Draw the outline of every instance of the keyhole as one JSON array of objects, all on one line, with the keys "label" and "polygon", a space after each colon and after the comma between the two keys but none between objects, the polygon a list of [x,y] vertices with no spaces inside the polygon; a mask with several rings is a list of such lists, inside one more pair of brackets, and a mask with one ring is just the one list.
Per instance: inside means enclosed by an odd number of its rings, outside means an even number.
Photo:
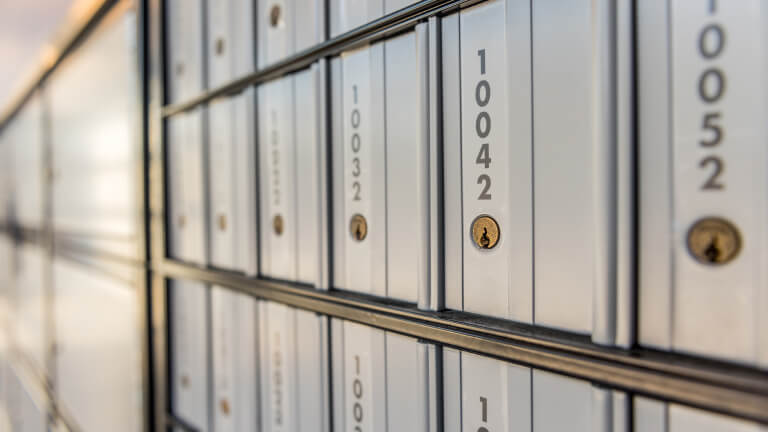
[{"label": "keyhole", "polygon": [[718,245],[717,236],[712,236],[709,244],[707,248],[705,249],[704,254],[710,262],[714,263],[719,261],[717,260],[720,256],[720,249]]},{"label": "keyhole", "polygon": [[230,407],[228,402],[227,399],[221,399],[220,402],[220,408],[223,414],[225,415],[229,415],[230,411]]},{"label": "keyhole", "polygon": [[741,237],[737,227],[727,220],[719,217],[705,217],[695,222],[688,231],[686,243],[689,251],[694,259],[703,264],[717,266],[727,264],[738,256],[742,243]]},{"label": "keyhole", "polygon": [[498,244],[500,231],[497,223],[491,216],[485,215],[481,215],[476,218],[472,224],[471,234],[474,244],[479,248],[485,250],[489,250],[494,248]]},{"label": "keyhole", "polygon": [[269,18],[270,24],[273,27],[277,27],[280,22],[281,14],[281,9],[280,5],[273,5],[271,9],[270,10],[270,14]]},{"label": "keyhole", "polygon": [[483,227],[483,233],[481,239],[481,246],[484,248],[488,248],[490,244],[490,239],[488,236],[487,228]]},{"label": "keyhole", "polygon": [[349,231],[353,238],[357,241],[361,241],[365,239],[367,235],[367,222],[364,216],[357,214],[352,216],[349,227]]}]

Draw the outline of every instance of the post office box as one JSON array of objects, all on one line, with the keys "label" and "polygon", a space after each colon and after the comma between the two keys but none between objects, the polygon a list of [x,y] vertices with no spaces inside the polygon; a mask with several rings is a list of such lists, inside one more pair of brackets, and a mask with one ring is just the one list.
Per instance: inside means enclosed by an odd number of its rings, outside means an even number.
[{"label": "post office box", "polygon": [[[415,31],[384,41],[386,181],[387,277],[387,296],[417,302],[423,307],[428,307],[430,293],[438,288],[431,271],[433,266],[432,255],[437,255],[436,246],[439,240],[431,237],[431,227],[437,224],[437,205],[432,206],[430,199],[432,178],[437,179],[439,175],[432,170],[431,158],[437,158],[437,144],[431,140],[430,128],[437,125],[430,123],[430,114],[436,109],[435,96],[430,94],[430,82],[437,77],[430,74],[430,60],[428,24],[420,24]],[[355,178],[354,150],[352,141],[345,151],[352,150],[352,167],[351,178]]]},{"label": "post office box", "polygon": [[629,402],[625,393],[600,387],[585,381],[540,370],[532,370],[533,392],[533,423],[535,432],[553,432],[565,430],[580,431],[629,432]]},{"label": "post office box", "polygon": [[535,290],[534,323],[590,335],[596,343],[628,345],[630,340],[631,267],[627,265],[631,258],[631,172],[627,172],[633,152],[631,135],[626,132],[632,117],[632,77],[630,73],[632,45],[632,4],[628,1],[576,1],[565,4],[550,0],[533,1],[532,17],[534,176],[534,282]]},{"label": "post office box", "polygon": [[638,8],[638,53],[640,205],[639,254],[639,337],[642,344],[659,348],[711,356],[768,368],[768,272],[764,263],[768,260],[768,203],[767,136],[768,84],[765,79],[768,68],[768,5],[759,1],[716,2],[696,4],[664,0],[647,2]]},{"label": "post office box", "polygon": [[327,126],[326,79],[327,62],[322,60],[306,70],[293,74],[294,98],[294,127],[296,151],[296,219],[297,241],[301,241],[296,250],[297,281],[313,285],[317,288],[328,289],[329,277],[328,201],[327,162],[328,149],[326,131]]},{"label": "post office box", "polygon": [[470,353],[443,347],[443,380],[444,420],[445,432],[475,431],[484,428],[489,431],[532,431],[531,406],[531,372],[529,368]]},{"label": "post office box", "polygon": [[410,430],[425,431],[435,431],[437,423],[433,406],[437,396],[437,389],[429,384],[437,382],[429,377],[436,373],[435,364],[429,357],[436,355],[436,351],[415,339],[348,321],[332,319],[331,346],[332,351],[334,430],[338,432],[358,429],[377,432]]},{"label": "post office box", "polygon": [[258,0],[258,65],[262,68],[303,50],[311,47],[325,40],[325,2],[318,0]]},{"label": "post office box", "polygon": [[382,296],[386,295],[386,231],[385,182],[386,176],[384,130],[384,48],[381,43],[346,53],[332,61],[331,71],[333,138],[333,154],[334,222],[334,287],[371,293]]},{"label": "post office box", "polygon": [[203,132],[203,112],[201,107],[197,109],[170,117],[167,121],[167,143],[166,147],[168,190],[167,228],[168,232],[168,256],[200,265],[205,265],[208,259],[209,251],[207,247],[207,204],[205,155],[206,149]]},{"label": "post office box", "polygon": [[532,249],[532,180],[530,3],[516,0],[496,0],[480,4],[444,18],[442,24],[445,226],[445,307],[529,323],[533,322]]},{"label": "post office box", "polygon": [[211,392],[210,371],[210,291],[203,283],[181,280],[169,281],[169,315],[170,385],[171,411],[185,422],[202,431],[210,430],[210,396]]},{"label": "post office box", "polygon": [[367,0],[351,2],[340,0],[329,0],[330,16],[330,36],[334,37],[367,23],[383,15],[384,13],[384,0]]},{"label": "post office box", "polygon": [[166,45],[166,77],[169,84],[167,90],[168,102],[173,103],[185,101],[196,96],[205,89],[203,48],[205,43],[204,36],[203,0],[166,0],[166,19],[165,23],[167,36]]},{"label": "post office box", "polygon": [[438,157],[435,110],[437,97],[430,83],[437,78],[430,72],[429,24],[420,24],[415,30],[392,39],[344,54],[332,64],[333,111],[334,185],[334,251],[336,258],[334,287],[396,298],[431,308],[438,284],[438,239],[436,235],[440,210],[436,200],[431,199],[439,177],[435,161]]},{"label": "post office box", "polygon": [[623,24],[633,21],[630,2],[570,2],[566,14],[561,4],[550,1],[493,0],[442,18],[445,232],[445,307],[590,335],[598,343],[628,345],[631,333],[632,229],[631,51],[632,31]]},{"label": "post office box", "polygon": [[259,110],[260,209],[261,245],[261,272],[264,276],[310,284],[319,288],[326,288],[328,275],[326,220],[327,210],[325,116],[324,61],[304,71],[264,84],[258,88]]},{"label": "post office box", "polygon": [[250,0],[206,0],[208,85],[213,88],[221,86],[254,71],[255,67],[255,40],[256,36],[254,2]]},{"label": "post office box", "polygon": [[[205,170],[204,166],[205,144],[203,128],[204,114],[202,107],[191,111],[175,115],[166,121],[166,147],[169,205],[167,222],[169,235],[168,253],[172,257],[202,265],[206,264],[208,256],[206,241],[206,215]],[[168,103],[182,102],[198,95],[205,89],[204,36],[203,4],[201,0],[190,2],[175,0],[167,0],[166,7],[167,44],[166,49],[166,75],[168,83]]]},{"label": "post office box", "polygon": [[258,360],[257,301],[252,297],[218,286],[212,286],[211,291],[211,314],[212,368],[213,390],[211,399],[213,416],[213,431],[232,431],[257,430],[259,385],[258,376]]},{"label": "post office box", "polygon": [[330,30],[331,38],[354,29],[377,19],[383,16],[397,11],[417,2],[416,0],[365,0],[359,1],[337,0],[330,0]]},{"label": "post office box", "polygon": [[328,318],[312,312],[298,309],[272,302],[263,301],[259,304],[261,357],[260,364],[262,398],[261,405],[262,414],[261,423],[263,431],[314,431],[327,432],[330,428],[330,406],[328,348]]},{"label": "post office box", "polygon": [[634,397],[634,431],[639,432],[762,432],[768,431],[768,427],[749,421],[681,405],[669,403],[643,397]]},{"label": "post office box", "polygon": [[622,392],[601,388],[585,381],[530,368],[451,348],[443,348],[443,377],[444,389],[443,398],[444,426],[446,432],[505,431],[531,431],[542,432],[567,430],[629,432],[629,405],[627,396]]},{"label": "post office box", "polygon": [[253,120],[255,116],[255,89],[247,89],[243,93],[224,100],[212,103],[209,107],[209,143],[208,150],[209,172],[208,178],[209,202],[208,211],[211,263],[215,267],[237,270],[253,276],[257,271],[257,251],[256,196],[256,153],[255,128]]},{"label": "post office box", "polygon": [[285,77],[263,85],[258,88],[259,138],[260,187],[261,237],[260,272],[264,275],[281,279],[294,280],[296,276],[296,245],[297,239],[295,187],[296,176],[295,157],[296,150],[292,111],[293,89],[291,77]]}]

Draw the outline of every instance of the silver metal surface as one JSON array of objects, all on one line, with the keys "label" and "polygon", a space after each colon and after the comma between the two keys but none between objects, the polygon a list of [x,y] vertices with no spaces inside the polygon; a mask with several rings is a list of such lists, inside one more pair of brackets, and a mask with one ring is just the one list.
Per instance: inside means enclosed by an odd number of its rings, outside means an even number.
[{"label": "silver metal surface", "polygon": [[[141,151],[149,165],[137,164],[137,171],[146,174],[137,193],[147,205],[144,230],[149,239],[139,247],[151,246],[151,262],[144,264],[141,257],[133,263],[145,271],[152,284],[146,299],[148,332],[146,359],[152,361],[145,373],[145,387],[150,384],[155,416],[152,429],[160,431],[170,426],[184,428],[169,414],[167,298],[166,278],[185,278],[211,283],[258,297],[399,333],[575,377],[653,397],[768,423],[768,376],[761,370],[642,349],[621,350],[593,345],[586,338],[462,312],[439,312],[419,311],[414,306],[357,293],[311,290],[297,284],[253,279],[227,272],[211,270],[166,259],[166,234],[163,224],[166,205],[164,169],[164,118],[192,108],[211,100],[306,67],[317,60],[404,31],[427,18],[476,2],[464,0],[425,0],[298,53],[269,67],[194,96],[175,105],[167,105],[164,97],[163,52],[163,1],[146,0],[139,3],[146,8],[146,35],[145,46],[147,57],[140,56],[139,66],[149,74],[143,78],[146,105],[142,108],[146,130],[141,133],[148,152]],[[64,233],[57,233],[57,253],[66,255],[70,247],[81,255],[111,259],[115,257],[98,248],[69,239]],[[90,18],[55,64],[59,63],[114,2],[107,1]],[[37,230],[26,230],[21,234],[24,241],[49,245],[53,238],[48,226]],[[4,125],[23,104],[24,98],[3,117]],[[53,70],[53,66],[42,75],[41,82]]]}]

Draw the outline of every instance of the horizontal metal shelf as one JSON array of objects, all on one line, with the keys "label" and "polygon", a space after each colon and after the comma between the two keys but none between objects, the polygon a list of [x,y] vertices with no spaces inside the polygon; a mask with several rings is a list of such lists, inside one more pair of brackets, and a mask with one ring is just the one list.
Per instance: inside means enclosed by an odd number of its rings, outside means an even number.
[{"label": "horizontal metal shelf", "polygon": [[768,423],[768,373],[754,369],[681,355],[636,348],[625,350],[592,344],[586,337],[455,311],[436,312],[419,310],[411,304],[344,291],[320,291],[296,284],[250,278],[229,272],[207,269],[171,260],[163,260],[156,272],[163,277],[195,280],[226,287],[261,298],[336,317],[506,360],[587,380],[634,393],[689,405]]},{"label": "horizontal metal shelf", "polygon": [[274,64],[224,85],[205,92],[187,101],[164,106],[162,110],[163,118],[191,109],[219,97],[235,94],[250,86],[258,84],[307,67],[321,58],[340,54],[342,52],[401,32],[432,16],[477,3],[482,0],[424,0],[361,26],[321,43],[300,52]]}]

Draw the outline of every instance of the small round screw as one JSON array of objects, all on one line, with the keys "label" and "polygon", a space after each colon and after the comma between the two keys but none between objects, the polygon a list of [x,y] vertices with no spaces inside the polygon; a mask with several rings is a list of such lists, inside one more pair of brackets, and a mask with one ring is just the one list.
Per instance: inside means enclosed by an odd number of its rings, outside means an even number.
[{"label": "small round screw", "polygon": [[475,219],[472,225],[472,230],[471,234],[475,244],[481,249],[492,249],[498,243],[500,232],[497,222],[491,217],[487,215],[481,215]]},{"label": "small round screw", "polygon": [[694,258],[701,263],[709,265],[722,265],[732,261],[739,253],[742,245],[741,236],[735,225],[724,219],[717,217],[707,217],[699,220],[694,223],[689,230],[687,236],[687,246],[689,251]]},{"label": "small round screw", "polygon": [[352,217],[350,221],[350,233],[355,240],[360,241],[364,240],[367,235],[367,222],[364,216],[355,213]]},{"label": "small round screw", "polygon": [[278,236],[282,235],[282,234],[284,230],[284,222],[283,217],[279,214],[278,214],[273,217],[273,227],[274,231]]}]

